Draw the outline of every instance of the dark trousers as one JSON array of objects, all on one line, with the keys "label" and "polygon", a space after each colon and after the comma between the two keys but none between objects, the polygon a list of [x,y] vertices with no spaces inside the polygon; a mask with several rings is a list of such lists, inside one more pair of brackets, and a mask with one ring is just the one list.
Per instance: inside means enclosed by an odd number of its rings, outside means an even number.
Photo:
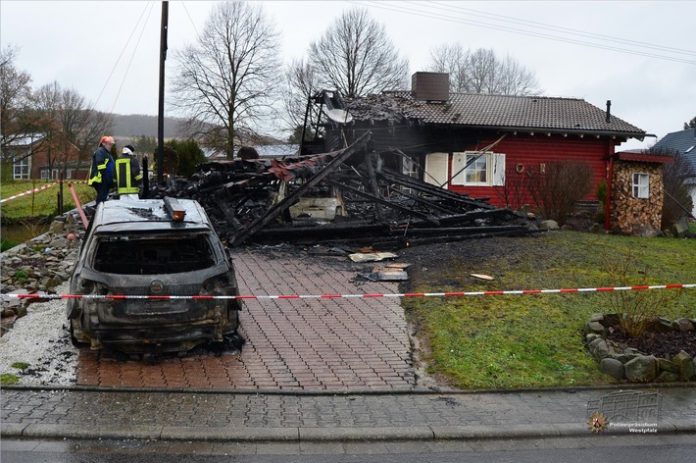
[{"label": "dark trousers", "polygon": [[106,201],[109,191],[109,187],[101,183],[94,183],[93,186],[95,189],[97,193],[96,202],[97,206],[100,202]]}]

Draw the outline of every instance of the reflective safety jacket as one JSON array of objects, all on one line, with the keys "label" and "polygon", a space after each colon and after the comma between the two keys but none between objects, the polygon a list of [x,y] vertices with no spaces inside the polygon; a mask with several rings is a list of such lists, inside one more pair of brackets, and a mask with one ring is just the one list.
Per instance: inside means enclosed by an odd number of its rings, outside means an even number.
[{"label": "reflective safety jacket", "polygon": [[119,195],[128,194],[137,194],[139,191],[139,184],[142,179],[142,175],[140,171],[140,167],[137,159],[133,156],[124,154],[116,160],[116,175],[117,191]]},{"label": "reflective safety jacket", "polygon": [[113,183],[114,173],[114,162],[113,158],[108,150],[101,145],[94,153],[92,157],[92,161],[90,169],[90,176],[88,180],[88,185],[99,184],[108,185],[110,188]]}]

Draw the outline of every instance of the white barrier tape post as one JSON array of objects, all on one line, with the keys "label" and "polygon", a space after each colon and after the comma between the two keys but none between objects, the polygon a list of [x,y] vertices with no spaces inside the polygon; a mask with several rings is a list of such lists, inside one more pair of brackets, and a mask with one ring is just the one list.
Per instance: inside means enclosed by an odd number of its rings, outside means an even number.
[{"label": "white barrier tape post", "polygon": [[662,285],[645,285],[614,287],[577,288],[548,289],[506,290],[455,292],[405,293],[374,293],[352,294],[280,295],[195,295],[191,296],[181,295],[153,295],[85,294],[48,294],[44,292],[17,294],[1,294],[1,300],[16,299],[79,299],[102,300],[243,300],[247,299],[266,300],[321,299],[353,299],[386,298],[444,297],[467,297],[513,295],[568,294],[599,292],[633,291],[676,289],[696,289],[696,284],[664,284]]},{"label": "white barrier tape post", "polygon": [[2,203],[33,193],[42,191],[56,185],[56,183],[50,183],[52,184],[45,185],[41,187],[32,189],[0,200],[0,203]]}]

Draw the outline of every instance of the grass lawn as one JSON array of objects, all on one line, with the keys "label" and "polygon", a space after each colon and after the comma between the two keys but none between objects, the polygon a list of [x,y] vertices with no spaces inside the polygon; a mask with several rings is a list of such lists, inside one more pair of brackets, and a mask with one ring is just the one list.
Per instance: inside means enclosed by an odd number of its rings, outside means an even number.
[{"label": "grass lawn", "polygon": [[[408,317],[417,327],[430,373],[460,388],[508,388],[610,384],[613,379],[600,373],[596,362],[586,351],[582,343],[581,329],[591,314],[617,312],[610,293],[516,296],[440,299],[434,298],[404,299]],[[683,239],[640,238],[567,232],[558,232],[536,237],[491,239],[489,243],[469,242],[473,246],[490,246],[494,251],[480,258],[465,258],[451,253],[446,262],[428,270],[414,272],[411,290],[425,291],[560,288],[621,285],[620,276],[610,269],[614,264],[628,261],[637,262],[631,268],[630,283],[696,283],[696,241]],[[696,289],[655,291],[650,293],[661,314],[671,318],[685,317],[696,318]],[[476,282],[469,273],[485,273],[496,277],[492,282]]]},{"label": "grass lawn", "polygon": [[[57,201],[56,196],[59,190],[58,184],[40,192],[34,193],[34,206],[32,211],[32,194],[14,199],[2,204],[2,212],[3,220],[13,221],[35,217],[43,217],[55,215],[57,211]],[[32,189],[33,185],[31,180],[4,182],[0,185],[0,197],[5,198]],[[96,194],[93,188],[83,183],[78,183],[75,187],[82,204],[95,199]],[[64,207],[66,211],[75,208],[67,181],[64,184]],[[52,182],[36,181],[34,186],[38,188]]]}]

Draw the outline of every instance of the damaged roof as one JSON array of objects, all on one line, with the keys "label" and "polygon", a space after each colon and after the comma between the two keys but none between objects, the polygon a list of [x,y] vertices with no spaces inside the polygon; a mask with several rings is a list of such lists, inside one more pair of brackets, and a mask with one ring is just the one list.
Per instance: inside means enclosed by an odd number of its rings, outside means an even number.
[{"label": "damaged roof", "polygon": [[610,116],[610,122],[606,122],[606,112],[582,99],[532,96],[516,96],[458,93],[450,93],[448,101],[427,101],[415,99],[409,91],[395,91],[347,100],[347,108],[356,121],[398,123],[413,121],[429,124],[517,130],[537,130],[551,132],[588,133],[644,138],[645,131],[615,116]]}]

